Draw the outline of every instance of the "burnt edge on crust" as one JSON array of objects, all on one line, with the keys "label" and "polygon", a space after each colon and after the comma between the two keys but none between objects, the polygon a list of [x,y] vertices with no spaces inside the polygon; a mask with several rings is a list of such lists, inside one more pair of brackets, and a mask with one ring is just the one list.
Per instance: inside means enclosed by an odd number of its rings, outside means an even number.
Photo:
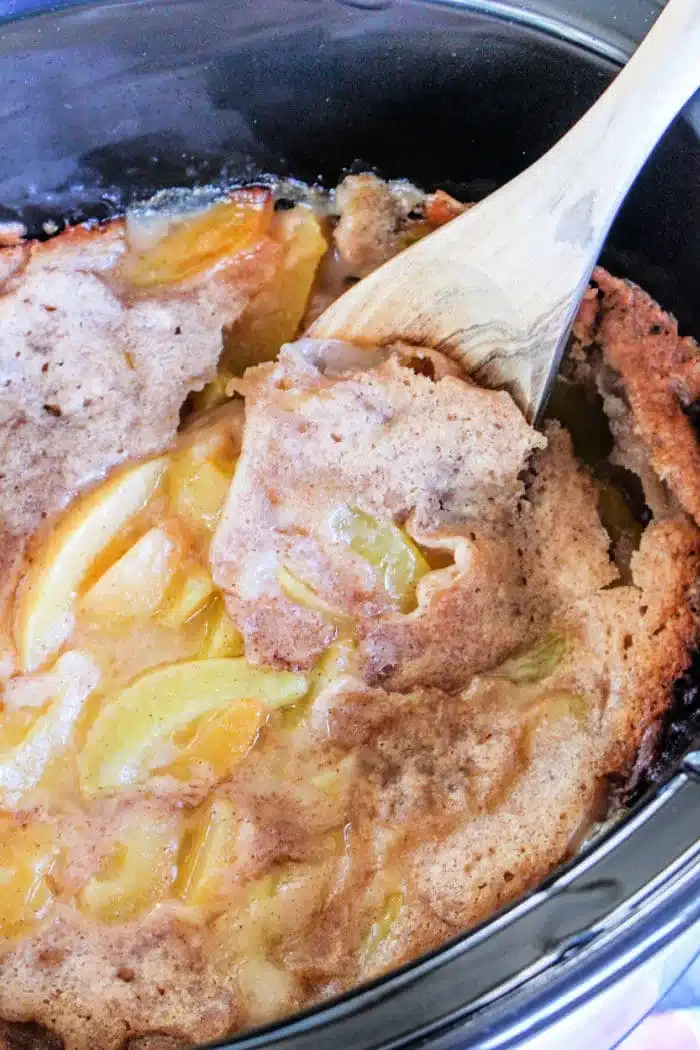
[{"label": "burnt edge on crust", "polygon": [[[8,1022],[0,1019],[0,1050],[63,1050],[64,1042],[43,1025],[33,1022]],[[182,1045],[180,1041],[166,1034],[152,1033],[142,1036],[135,1036],[124,1043],[125,1050],[175,1050]]]},{"label": "burnt edge on crust", "polygon": [[10,1022],[0,1019],[0,1050],[62,1050],[64,1042],[43,1025],[33,1022]]},{"label": "burnt edge on crust", "polygon": [[662,785],[677,769],[685,754],[700,743],[700,651],[695,649],[690,664],[684,673],[674,681],[671,703],[657,720],[651,725],[642,739],[638,758],[627,781],[619,785],[616,798],[620,806],[628,807],[642,799],[646,793]]}]

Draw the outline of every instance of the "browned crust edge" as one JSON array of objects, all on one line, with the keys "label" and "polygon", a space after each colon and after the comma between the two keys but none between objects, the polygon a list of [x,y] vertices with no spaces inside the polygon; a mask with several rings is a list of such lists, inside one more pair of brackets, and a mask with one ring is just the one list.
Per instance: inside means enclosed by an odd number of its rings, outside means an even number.
[{"label": "browned crust edge", "polygon": [[615,374],[621,383],[630,409],[635,438],[641,442],[657,475],[667,484],[685,510],[700,524],[700,444],[687,410],[700,396],[700,348],[692,337],[680,337],[676,320],[634,283],[613,277],[599,266],[593,273],[593,286],[598,289],[597,300],[589,296],[584,302],[575,333],[584,347],[599,346],[605,363]]},{"label": "browned crust edge", "polygon": [[[0,1050],[63,1050],[64,1042],[44,1026],[33,1022],[11,1022],[0,1020]],[[126,1050],[177,1050],[185,1044],[171,1036],[159,1033],[153,1033],[146,1035],[133,1037],[124,1044]]]}]

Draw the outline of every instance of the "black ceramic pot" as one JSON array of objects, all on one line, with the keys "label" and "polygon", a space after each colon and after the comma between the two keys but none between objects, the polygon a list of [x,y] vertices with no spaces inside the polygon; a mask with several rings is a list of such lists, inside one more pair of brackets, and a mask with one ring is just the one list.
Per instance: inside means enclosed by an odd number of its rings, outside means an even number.
[{"label": "black ceramic pot", "polygon": [[[332,184],[353,164],[470,195],[482,195],[536,158],[591,104],[659,12],[652,0],[461,0],[134,0],[46,5],[34,0],[8,0],[0,25],[0,218],[20,218],[39,236],[45,220],[103,218],[157,189],[272,171]],[[678,939],[700,938],[700,754],[693,750],[693,720],[698,721],[698,689],[691,675],[684,684],[662,740],[664,760],[626,819],[535,892],[444,949],[336,1002],[231,1043],[240,1049],[359,1050],[386,1048],[509,1047],[556,1032],[561,1014],[628,994],[630,975]],[[700,98],[696,97],[666,135],[630,195],[611,235],[605,261],[618,274],[633,277],[676,314],[683,329],[700,337]],[[573,1050],[577,1038],[568,1036],[546,1044]],[[588,1037],[581,1044],[603,1050],[602,1037]],[[632,1024],[645,1007],[627,1013]]]}]

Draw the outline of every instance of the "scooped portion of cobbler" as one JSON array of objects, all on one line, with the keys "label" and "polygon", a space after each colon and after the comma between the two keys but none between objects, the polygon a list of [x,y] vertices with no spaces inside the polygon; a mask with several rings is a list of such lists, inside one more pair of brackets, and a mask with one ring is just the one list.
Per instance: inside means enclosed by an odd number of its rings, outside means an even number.
[{"label": "scooped portion of cobbler", "polygon": [[[3,585],[0,613],[0,1046],[22,1035],[67,1050],[173,1047],[214,1040],[341,993],[444,942],[532,887],[573,852],[607,808],[607,782],[628,775],[697,643],[700,454],[685,409],[695,396],[698,349],[644,293],[599,271],[581,308],[561,389],[584,465],[560,422],[532,429],[507,394],[478,388],[438,351],[399,344],[370,349],[301,337],[310,319],[348,284],[462,210],[451,198],[359,174],[328,195],[286,187],[241,188],[166,209],[158,204],[96,230],[70,230],[43,245],[18,242],[0,251],[0,358],[4,471],[0,484]],[[581,394],[611,420],[602,442],[582,429],[575,398]]]}]

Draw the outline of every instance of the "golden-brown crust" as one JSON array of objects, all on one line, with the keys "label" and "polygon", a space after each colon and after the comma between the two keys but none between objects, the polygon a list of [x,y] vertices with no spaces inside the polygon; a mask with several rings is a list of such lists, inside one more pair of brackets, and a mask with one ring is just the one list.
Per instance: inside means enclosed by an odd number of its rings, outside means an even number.
[{"label": "golden-brown crust", "polygon": [[599,291],[597,297],[588,296],[577,331],[584,346],[594,343],[600,347],[604,362],[618,377],[631,413],[632,443],[641,443],[655,472],[671,489],[684,509],[700,523],[700,444],[687,410],[700,395],[700,349],[692,338],[679,336],[677,322],[636,285],[613,277],[601,268],[597,268],[592,278]]},{"label": "golden-brown crust", "polygon": [[525,534],[523,541],[523,574],[530,583],[530,590],[553,596],[546,612],[550,618],[580,598],[595,593],[617,579],[618,571],[609,555],[609,539],[598,514],[596,488],[590,473],[575,457],[570,436],[559,424],[550,421],[545,428],[547,448],[536,453],[532,458],[526,481],[527,503],[521,508],[522,524]]},{"label": "golden-brown crust", "polygon": [[627,699],[616,709],[610,708],[607,713],[611,721],[606,773],[626,775],[631,768],[645,733],[668,709],[674,682],[687,667],[700,641],[698,586],[700,579],[700,533],[687,519],[678,519],[652,524],[643,534],[640,549],[632,558],[633,584],[640,591],[637,603],[638,614],[632,626],[632,641],[630,646],[628,630],[620,633],[622,645],[622,663],[627,665],[626,687]]},{"label": "golden-brown crust", "polygon": [[457,576],[448,586],[438,587],[422,601],[419,587],[419,607],[411,617],[399,615],[363,620],[359,633],[364,673],[369,683],[391,690],[402,691],[423,687],[437,687],[450,691],[461,688],[474,673],[493,667],[525,642],[532,632],[530,593],[517,554],[509,544],[482,539],[474,543],[463,541]]},{"label": "golden-brown crust", "polygon": [[64,908],[65,914],[56,916],[50,927],[24,939],[22,952],[6,953],[2,961],[3,982],[0,991],[0,1012],[5,1020],[21,1025],[32,1021],[59,1035],[67,1047],[86,1048],[97,1045],[103,1050],[117,1050],[131,1038],[154,1033],[168,1035],[183,1046],[220,1038],[241,1022],[231,992],[210,973],[202,953],[202,938],[196,928],[176,915],[156,914],[142,924],[102,927],[93,923],[78,923]]}]

